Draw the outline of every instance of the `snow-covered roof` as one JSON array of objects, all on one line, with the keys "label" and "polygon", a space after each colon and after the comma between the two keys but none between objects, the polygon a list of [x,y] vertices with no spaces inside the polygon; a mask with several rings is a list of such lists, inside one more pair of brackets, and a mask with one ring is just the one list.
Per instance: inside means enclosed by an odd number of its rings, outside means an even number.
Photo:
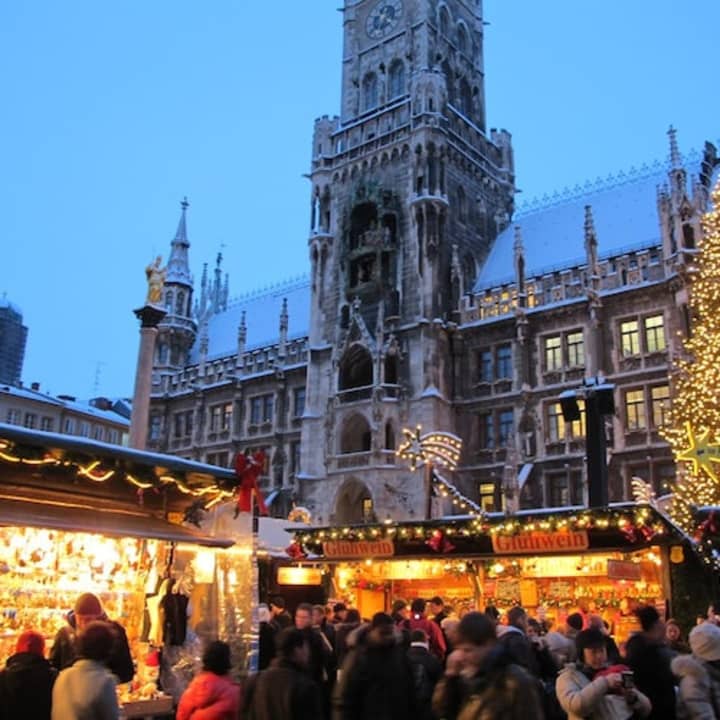
[{"label": "snow-covered roof", "polygon": [[575,266],[585,263],[584,236],[584,209],[587,204],[591,206],[598,243],[598,253],[600,257],[650,246],[660,243],[660,230],[657,209],[657,187],[667,183],[669,166],[665,163],[658,163],[592,183],[552,197],[546,196],[521,208],[511,224],[498,236],[476,281],[475,291],[512,282],[514,278],[514,252],[515,226],[520,226],[525,256],[525,273],[528,278],[563,268]]},{"label": "snow-covered roof", "polygon": [[[237,350],[238,329],[244,311],[247,330],[246,348],[251,349],[274,344],[278,341],[280,320],[283,300],[287,298],[288,308],[288,339],[308,336],[309,331],[311,283],[306,275],[237,298],[228,304],[227,309],[211,316],[208,320],[208,358],[213,359],[234,354]],[[199,362],[199,349],[202,330],[201,328],[190,356],[190,363]]]}]

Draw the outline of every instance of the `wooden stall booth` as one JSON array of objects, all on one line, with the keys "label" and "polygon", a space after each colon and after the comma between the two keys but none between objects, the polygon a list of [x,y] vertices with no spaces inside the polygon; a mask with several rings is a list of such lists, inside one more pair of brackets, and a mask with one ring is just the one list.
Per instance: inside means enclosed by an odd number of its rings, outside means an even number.
[{"label": "wooden stall booth", "polygon": [[[160,713],[163,708],[171,712],[178,695],[194,669],[191,660],[198,657],[204,640],[219,637],[230,641],[239,665],[249,655],[254,579],[251,521],[241,518],[232,523],[226,506],[234,477],[230,471],[162,455],[0,424],[0,664],[13,652],[17,635],[29,627],[44,633],[49,648],[58,630],[66,625],[76,598],[83,592],[94,592],[101,600],[108,616],[125,626],[136,667],[135,680],[119,687],[120,700],[126,704],[126,718]],[[174,697],[158,692],[157,683],[163,663],[184,656],[187,677],[161,683]],[[182,606],[186,621],[173,628],[162,610],[171,601]]]},{"label": "wooden stall booth", "polygon": [[313,528],[296,533],[295,539],[302,551],[331,566],[335,596],[345,599],[367,617],[380,610],[388,610],[395,599],[442,597],[458,614],[492,605],[504,612],[514,605],[521,605],[550,624],[561,625],[571,611],[599,614],[610,623],[619,642],[637,628],[632,610],[640,603],[652,603],[665,612],[671,599],[669,546],[682,542],[672,525],[651,506],[623,504],[600,510],[581,508],[523,511],[511,516],[497,514],[456,517],[414,523],[385,523],[357,526]]}]

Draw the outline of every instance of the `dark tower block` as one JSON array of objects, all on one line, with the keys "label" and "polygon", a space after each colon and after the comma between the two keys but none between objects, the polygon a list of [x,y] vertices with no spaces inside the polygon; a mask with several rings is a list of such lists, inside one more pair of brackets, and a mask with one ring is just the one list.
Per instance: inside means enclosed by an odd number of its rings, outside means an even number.
[{"label": "dark tower block", "polygon": [[479,2],[415,0],[345,0],[341,116],[316,120],[312,151],[310,252],[312,291],[308,407],[303,425],[302,494],[324,521],[367,520],[381,506],[397,518],[421,514],[422,477],[397,471],[393,451],[403,426],[421,424],[425,429],[453,430],[450,344],[460,297],[471,290],[476,273],[497,233],[507,225],[513,210],[514,182],[511,140],[508,132],[485,129],[482,10]]}]

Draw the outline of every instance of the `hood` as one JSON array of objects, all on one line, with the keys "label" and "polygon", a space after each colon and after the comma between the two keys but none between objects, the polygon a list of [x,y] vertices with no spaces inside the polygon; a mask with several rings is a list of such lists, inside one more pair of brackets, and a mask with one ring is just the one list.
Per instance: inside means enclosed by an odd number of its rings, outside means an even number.
[{"label": "hood", "polygon": [[6,683],[11,687],[24,686],[35,686],[39,688],[44,687],[47,677],[55,674],[48,661],[44,658],[32,653],[16,653],[7,660],[5,676]]},{"label": "hood", "polygon": [[680,678],[689,677],[701,678],[707,675],[707,671],[706,666],[703,662],[691,655],[678,655],[671,661],[671,669],[674,674]]}]

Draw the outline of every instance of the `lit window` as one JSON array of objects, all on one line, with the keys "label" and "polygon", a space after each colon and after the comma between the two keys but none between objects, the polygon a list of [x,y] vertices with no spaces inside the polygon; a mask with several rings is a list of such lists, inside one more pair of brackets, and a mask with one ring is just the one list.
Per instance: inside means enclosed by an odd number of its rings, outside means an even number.
[{"label": "lit window", "polygon": [[499,411],[498,422],[498,439],[500,447],[506,447],[511,444],[513,431],[513,409],[507,409]]},{"label": "lit window", "polygon": [[480,382],[491,382],[493,378],[493,371],[492,352],[489,350],[483,350],[478,353],[479,379]]},{"label": "lit window", "polygon": [[481,483],[479,487],[480,505],[485,512],[493,512],[495,509],[495,487],[494,483]]},{"label": "lit window", "polygon": [[645,318],[645,334],[646,338],[647,352],[651,353],[664,351],[666,348],[666,341],[664,327],[664,319],[662,315],[658,315]]},{"label": "lit window", "polygon": [[657,428],[663,427],[667,423],[670,405],[669,400],[669,387],[666,385],[651,388],[651,398],[653,426]]},{"label": "lit window", "polygon": [[495,442],[494,421],[492,413],[484,413],[479,416],[480,447],[486,449],[490,449],[495,447]]},{"label": "lit window", "polygon": [[306,397],[306,388],[304,387],[294,388],[294,409],[293,411],[294,417],[299,418],[304,414]]},{"label": "lit window", "polygon": [[373,520],[375,516],[374,513],[373,502],[371,498],[365,497],[362,501],[362,513],[364,521],[368,522]]},{"label": "lit window", "polygon": [[578,397],[577,402],[578,408],[580,412],[580,419],[569,423],[570,433],[571,437],[576,438],[584,438],[586,434],[586,427],[584,399]]},{"label": "lit window", "polygon": [[512,350],[510,344],[498,346],[496,353],[496,375],[497,379],[512,379]]},{"label": "lit window", "polygon": [[645,406],[643,390],[635,390],[631,391],[627,391],[625,395],[625,402],[627,425],[627,430],[640,430],[646,428]]},{"label": "lit window", "polygon": [[567,334],[567,342],[568,364],[569,367],[581,367],[585,365],[584,343],[582,330]]},{"label": "lit window", "polygon": [[621,349],[623,357],[628,357],[640,354],[640,345],[638,320],[632,320],[621,323],[620,329],[621,341]]},{"label": "lit window", "polygon": [[544,344],[545,370],[548,371],[558,370],[562,368],[562,363],[561,340],[560,336],[545,337]]},{"label": "lit window", "polygon": [[565,424],[560,403],[550,403],[547,407],[547,439],[551,442],[559,442],[564,440],[565,436]]}]

